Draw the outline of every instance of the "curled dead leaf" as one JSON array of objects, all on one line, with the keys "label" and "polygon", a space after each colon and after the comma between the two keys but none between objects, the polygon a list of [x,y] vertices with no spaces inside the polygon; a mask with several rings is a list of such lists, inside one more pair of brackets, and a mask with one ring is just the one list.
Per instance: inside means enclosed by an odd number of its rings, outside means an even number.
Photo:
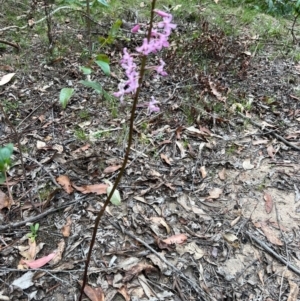
[{"label": "curled dead leaf", "polygon": [[[104,301],[105,299],[105,297],[103,291],[100,287],[94,288],[86,284],[84,288],[84,292],[91,301]],[[78,281],[81,286],[82,286],[82,281]]]},{"label": "curled dead leaf", "polygon": [[6,208],[10,209],[10,208],[13,204],[11,199],[3,192],[0,189],[0,210],[4,209],[2,208]]},{"label": "curled dead leaf", "polygon": [[243,168],[246,170],[250,170],[254,168],[254,165],[251,164],[250,159],[246,159],[243,163]]},{"label": "curled dead leaf", "polygon": [[170,244],[180,244],[184,243],[187,239],[187,236],[184,234],[178,234],[174,235],[166,239],[162,240],[165,243],[169,245]]},{"label": "curled dead leaf", "polygon": [[206,166],[201,166],[200,169],[201,174],[203,179],[206,178],[207,174],[205,167]]},{"label": "curled dead leaf", "polygon": [[168,165],[172,165],[171,160],[173,159],[171,159],[166,155],[162,153],[161,154],[160,156],[162,160],[163,159]]},{"label": "curled dead leaf", "polygon": [[58,184],[60,184],[67,193],[70,194],[74,191],[72,187],[71,182],[68,176],[66,175],[62,175],[58,177],[57,176],[56,180]]},{"label": "curled dead leaf", "polygon": [[215,199],[219,198],[223,191],[222,189],[218,188],[213,188],[213,189],[209,191],[209,197],[206,198],[210,199]]},{"label": "curled dead leaf", "polygon": [[164,219],[165,218],[159,217],[151,217],[150,220],[154,223],[158,225],[160,225],[164,227],[165,227],[166,230],[169,235],[170,231],[170,228]]},{"label": "curled dead leaf", "polygon": [[262,222],[261,224],[261,228],[264,233],[264,234],[268,240],[270,242],[275,245],[281,246],[283,245],[282,241],[278,238],[275,232],[266,225],[267,224]]},{"label": "curled dead leaf", "polygon": [[70,235],[72,220],[70,216],[68,218],[67,216],[67,221],[65,225],[61,228],[61,231],[64,237],[69,237]]},{"label": "curled dead leaf", "polygon": [[123,166],[121,165],[116,165],[114,166],[110,166],[104,169],[103,173],[107,174],[112,173],[118,170]]},{"label": "curled dead leaf", "polygon": [[140,273],[144,271],[144,272],[148,273],[152,272],[156,272],[157,270],[155,267],[146,263],[140,263],[136,265],[135,265],[128,270],[127,270],[125,275],[123,279],[123,282],[127,282],[129,281],[140,274]]},{"label": "curled dead leaf", "polygon": [[92,185],[76,186],[73,182],[72,186],[78,191],[82,192],[84,194],[92,193],[96,193],[97,195],[106,194],[107,192],[108,185],[106,184],[96,184]]},{"label": "curled dead leaf", "polygon": [[63,239],[58,243],[57,248],[55,251],[55,255],[51,260],[49,263],[49,264],[54,265],[61,261],[63,252],[64,252],[65,248],[65,246],[66,244],[64,239]]},{"label": "curled dead leaf", "polygon": [[220,180],[223,180],[221,181],[225,180],[225,168],[224,168],[218,173]]},{"label": "curled dead leaf", "polygon": [[267,193],[264,194],[265,205],[265,209],[268,214],[270,214],[272,210],[273,206],[273,203],[271,195]]}]

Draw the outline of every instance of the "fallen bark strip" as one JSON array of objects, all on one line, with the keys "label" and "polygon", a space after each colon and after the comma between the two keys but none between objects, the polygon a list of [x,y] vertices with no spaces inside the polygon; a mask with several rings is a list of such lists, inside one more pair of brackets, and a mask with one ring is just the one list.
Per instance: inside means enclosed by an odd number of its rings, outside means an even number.
[{"label": "fallen bark strip", "polygon": [[[300,147],[297,146],[292,143],[289,142],[281,136],[273,132],[268,133],[272,135],[283,142],[287,145],[296,150],[300,151]],[[263,126],[258,123],[254,121],[248,117],[237,111],[238,115],[247,120],[252,124],[258,127],[262,130],[263,130]]]},{"label": "fallen bark strip", "polygon": [[289,269],[295,273],[299,276],[300,276],[300,270],[296,267],[292,265],[284,258],[277,253],[263,242],[251,234],[247,231],[245,233],[247,234],[249,238],[261,247],[271,255],[281,262],[282,263]]},{"label": "fallen bark strip", "polygon": [[35,216],[29,218],[23,221],[14,223],[8,224],[1,226],[0,227],[0,231],[3,230],[11,229],[12,228],[16,228],[24,225],[27,223],[35,222],[48,215],[54,213],[78,202],[78,200],[74,200],[74,201],[69,202],[57,208],[55,208],[49,209],[49,210]]},{"label": "fallen bark strip", "polygon": [[183,279],[190,285],[199,296],[200,297],[201,295],[201,299],[206,301],[211,300],[210,296],[202,290],[202,288],[196,283],[187,277],[183,272],[178,269],[164,258],[149,245],[145,242],[137,237],[133,234],[125,230],[120,228],[118,225],[111,221],[109,221],[111,225],[117,229],[118,230],[129,236],[139,242],[143,245],[154,254],[162,261],[167,265]]}]

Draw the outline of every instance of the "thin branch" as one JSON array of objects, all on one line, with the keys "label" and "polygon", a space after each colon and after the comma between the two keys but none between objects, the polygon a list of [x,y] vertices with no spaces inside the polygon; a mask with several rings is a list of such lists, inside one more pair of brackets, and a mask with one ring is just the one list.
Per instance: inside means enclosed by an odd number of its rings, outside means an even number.
[{"label": "thin branch", "polygon": [[300,276],[300,270],[296,267],[291,264],[284,258],[277,253],[263,242],[251,234],[250,232],[246,231],[245,233],[247,234],[249,238],[257,244],[274,257],[282,263],[287,266],[287,268],[295,273],[299,276]]},{"label": "thin branch", "polygon": [[29,218],[23,221],[10,224],[5,224],[7,225],[0,226],[0,231],[15,228],[26,225],[28,223],[30,223],[35,222],[48,215],[54,213],[71,205],[78,202],[78,200],[74,200],[74,201],[69,202],[57,208],[55,208],[49,209],[49,210],[35,216]]},{"label": "thin branch", "polygon": [[13,43],[5,40],[0,39],[0,43],[2,43],[13,47],[17,49],[18,53],[20,51],[20,47],[17,43]]},{"label": "thin branch", "polygon": [[[280,140],[286,144],[287,145],[295,149],[296,150],[300,151],[300,147],[297,146],[291,143],[286,140],[281,136],[277,134],[274,132],[270,132],[270,134],[274,136],[279,140]],[[251,122],[250,123],[260,128],[261,129],[263,129],[262,125],[261,125],[258,123],[254,121],[248,117],[244,115],[243,114],[238,112],[238,115],[247,120]]]}]

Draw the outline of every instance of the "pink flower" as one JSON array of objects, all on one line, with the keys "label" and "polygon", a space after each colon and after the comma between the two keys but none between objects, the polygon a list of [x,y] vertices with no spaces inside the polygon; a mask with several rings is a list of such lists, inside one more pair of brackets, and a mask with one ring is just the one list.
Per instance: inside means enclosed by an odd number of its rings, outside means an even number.
[{"label": "pink flower", "polygon": [[151,99],[153,99],[149,102],[148,107],[148,113],[149,115],[154,112],[159,112],[160,110],[161,109],[157,106],[155,105],[158,103],[154,98],[152,95]]},{"label": "pink flower", "polygon": [[140,25],[138,24],[136,25],[131,29],[131,33],[137,33],[139,31],[140,27]]},{"label": "pink flower", "polygon": [[167,76],[168,75],[163,69],[165,65],[165,63],[161,58],[160,61],[160,65],[156,66],[153,66],[147,67],[147,69],[154,70],[159,74],[163,76]]},{"label": "pink flower", "polygon": [[156,10],[155,8],[154,12],[158,14],[159,16],[164,17],[170,17],[171,15],[167,13],[160,10]]},{"label": "pink flower", "polygon": [[136,48],[136,51],[145,54],[143,55],[147,55],[154,51],[152,40],[150,40],[150,44],[147,39],[148,38],[144,38],[143,40],[143,44],[139,47]]},{"label": "pink flower", "polygon": [[163,69],[165,65],[165,63],[161,58],[160,61],[160,65],[155,67],[155,69],[157,72],[159,74],[163,76],[167,76],[168,75]]}]

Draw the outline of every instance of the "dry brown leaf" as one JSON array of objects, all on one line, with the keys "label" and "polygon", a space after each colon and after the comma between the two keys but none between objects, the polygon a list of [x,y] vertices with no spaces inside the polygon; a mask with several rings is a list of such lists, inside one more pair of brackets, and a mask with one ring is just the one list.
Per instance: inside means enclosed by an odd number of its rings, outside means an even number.
[{"label": "dry brown leaf", "polygon": [[10,73],[3,75],[0,79],[0,86],[2,86],[9,82],[15,74],[16,73]]},{"label": "dry brown leaf", "polygon": [[57,176],[56,180],[58,184],[60,184],[67,193],[70,194],[74,191],[72,187],[71,182],[68,176],[64,175],[62,175],[58,177]]},{"label": "dry brown leaf", "polygon": [[176,130],[176,139],[180,140],[181,138],[181,134],[184,128],[183,126],[179,126]]},{"label": "dry brown leaf", "polygon": [[177,245],[176,247],[176,251],[181,255],[185,254],[183,253],[188,253],[192,254],[195,260],[199,260],[200,259],[204,256],[205,252],[194,242],[192,242],[188,244],[183,246],[181,245]]},{"label": "dry brown leaf", "polygon": [[260,280],[263,285],[264,285],[264,270],[263,269],[259,271],[258,274]]},{"label": "dry brown leaf", "polygon": [[270,194],[266,193],[264,195],[265,205],[265,209],[268,214],[270,214],[272,210],[273,206],[272,196]]},{"label": "dry brown leaf", "polygon": [[[88,285],[85,285],[84,290],[84,292],[91,301],[104,301],[105,299],[104,294],[101,288],[100,287],[96,288],[94,288]],[[78,281],[81,286],[82,286],[82,281]]]},{"label": "dry brown leaf", "polygon": [[49,262],[49,264],[54,265],[61,261],[63,252],[64,252],[65,248],[65,246],[66,244],[64,239],[61,239],[57,245],[57,249],[55,251],[55,255],[53,259]]},{"label": "dry brown leaf", "polygon": [[87,144],[73,151],[73,155],[74,154],[81,152],[85,152],[84,151],[90,148],[90,144]]},{"label": "dry brown leaf", "polygon": [[266,127],[270,127],[274,128],[275,126],[272,125],[267,123],[268,122],[262,121],[264,122],[261,122],[262,129],[264,129]]},{"label": "dry brown leaf", "polygon": [[169,245],[174,244],[180,244],[184,243],[187,239],[187,236],[184,234],[178,234],[174,235],[166,239],[162,240],[165,243]]},{"label": "dry brown leaf", "polygon": [[161,153],[160,157],[161,155],[161,159],[162,159],[169,165],[173,164],[171,162],[172,159],[171,159],[167,156],[165,154]]},{"label": "dry brown leaf", "polygon": [[259,140],[255,140],[251,143],[254,145],[266,144],[270,141],[266,139],[261,139]]},{"label": "dry brown leaf", "polygon": [[191,209],[188,205],[187,203],[188,199],[186,194],[181,194],[183,195],[178,196],[177,201],[186,211],[190,211]]},{"label": "dry brown leaf", "polygon": [[284,244],[281,241],[274,232],[274,231],[267,226],[266,223],[261,222],[261,228],[264,233],[266,237],[269,241],[270,242],[275,245],[281,246]]},{"label": "dry brown leaf", "polygon": [[269,145],[267,148],[267,152],[269,156],[273,159],[274,159],[274,156],[276,152],[272,145]]},{"label": "dry brown leaf", "polygon": [[200,169],[201,174],[203,179],[206,178],[207,174],[205,167],[206,166],[201,166]]},{"label": "dry brown leaf", "polygon": [[176,144],[179,149],[181,154],[181,158],[184,158],[186,156],[186,152],[181,142],[180,141],[176,141]]},{"label": "dry brown leaf", "polygon": [[241,216],[239,216],[232,221],[231,222],[230,224],[231,226],[232,227],[237,224],[238,221],[240,220]]},{"label": "dry brown leaf", "polygon": [[287,301],[295,301],[300,300],[297,297],[299,292],[299,288],[297,284],[298,283],[296,283],[289,279],[290,292],[288,297]]},{"label": "dry brown leaf", "polygon": [[97,184],[91,185],[77,186],[74,184],[71,185],[77,190],[83,193],[84,194],[92,193],[96,193],[98,195],[105,194],[107,193],[107,189],[108,185],[106,184]]},{"label": "dry brown leaf", "polygon": [[165,227],[166,230],[169,235],[170,231],[170,228],[164,219],[165,218],[159,217],[151,217],[150,220],[154,223],[158,225],[160,225],[164,227]]},{"label": "dry brown leaf", "polygon": [[71,226],[72,224],[72,220],[70,216],[68,218],[67,216],[67,221],[65,225],[61,228],[62,235],[65,237],[69,237],[70,236]]},{"label": "dry brown leaf", "polygon": [[225,168],[224,168],[218,173],[220,180],[223,180],[221,181],[225,180]]},{"label": "dry brown leaf", "polygon": [[226,102],[226,97],[223,97],[221,93],[217,91],[217,89],[216,84],[211,81],[209,81],[209,83],[211,90],[212,94],[216,96],[216,97],[219,101]]},{"label": "dry brown leaf", "polygon": [[124,283],[129,281],[136,276],[138,276],[141,272],[145,271],[147,273],[152,272],[156,272],[157,270],[155,267],[146,263],[140,263],[136,265],[135,265],[128,270],[127,270],[125,275],[123,279],[123,281]]},{"label": "dry brown leaf", "polygon": [[218,188],[213,188],[213,189],[209,191],[209,197],[206,198],[208,199],[215,199],[219,198],[223,191],[222,189]]},{"label": "dry brown leaf", "polygon": [[114,166],[110,166],[104,169],[103,173],[106,174],[112,173],[118,170],[123,166],[121,165],[116,165]]},{"label": "dry brown leaf", "polygon": [[29,246],[28,253],[29,257],[25,259],[29,260],[33,260],[35,259],[37,254],[40,250],[41,249],[37,248],[36,241],[29,238],[28,241]]},{"label": "dry brown leaf", "polygon": [[123,286],[117,291],[124,297],[125,301],[130,301],[131,298],[126,287],[124,286]]},{"label": "dry brown leaf", "polygon": [[6,208],[10,209],[11,205],[12,205],[12,201],[10,199],[5,193],[0,190],[0,210],[4,209],[2,208]]},{"label": "dry brown leaf", "polygon": [[37,141],[36,144],[37,149],[44,149],[46,147],[46,143],[43,141]]},{"label": "dry brown leaf", "polygon": [[250,159],[246,159],[243,163],[243,168],[246,170],[250,170],[254,168],[254,165],[251,164]]}]

